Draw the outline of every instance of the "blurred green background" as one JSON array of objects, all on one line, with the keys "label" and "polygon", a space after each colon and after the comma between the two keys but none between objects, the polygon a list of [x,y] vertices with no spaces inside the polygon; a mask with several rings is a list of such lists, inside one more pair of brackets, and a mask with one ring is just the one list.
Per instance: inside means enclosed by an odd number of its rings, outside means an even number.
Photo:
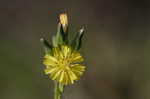
[{"label": "blurred green background", "polygon": [[150,0],[77,0],[0,0],[0,99],[53,99],[53,83],[43,72],[44,67],[42,63],[43,50],[39,40],[42,36],[48,39],[56,32],[56,28],[58,21],[58,15],[62,12],[68,12],[70,27],[71,28],[70,33],[75,33],[83,24],[86,28],[86,33],[83,41],[84,43],[82,50],[86,60],[87,70],[81,80],[72,86],[67,87],[64,95],[64,99],[150,99],[150,27]]}]

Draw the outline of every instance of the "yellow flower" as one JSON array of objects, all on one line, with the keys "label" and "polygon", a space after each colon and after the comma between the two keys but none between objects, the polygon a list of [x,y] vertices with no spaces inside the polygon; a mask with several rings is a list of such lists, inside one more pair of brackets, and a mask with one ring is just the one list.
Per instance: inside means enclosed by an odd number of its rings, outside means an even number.
[{"label": "yellow flower", "polygon": [[85,66],[84,66],[79,63],[83,62],[83,58],[78,51],[73,50],[70,46],[64,45],[62,45],[58,47],[54,47],[52,50],[53,55],[47,54],[45,55],[43,64],[45,64],[46,65],[45,74],[49,75],[49,76],[52,80],[56,80],[56,81],[65,85],[72,84],[75,82],[73,81],[79,80],[80,76],[82,75],[85,70]]},{"label": "yellow flower", "polygon": [[62,24],[64,32],[66,32],[68,25],[68,18],[66,13],[61,13],[63,14],[60,14],[59,18],[60,20],[61,25]]}]

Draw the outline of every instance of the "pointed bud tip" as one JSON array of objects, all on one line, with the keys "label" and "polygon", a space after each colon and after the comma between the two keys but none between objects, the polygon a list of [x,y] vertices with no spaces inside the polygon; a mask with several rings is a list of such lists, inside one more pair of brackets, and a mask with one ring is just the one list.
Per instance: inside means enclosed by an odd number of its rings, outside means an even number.
[{"label": "pointed bud tip", "polygon": [[79,31],[80,34],[83,34],[85,30],[85,28],[83,26]]},{"label": "pointed bud tip", "polygon": [[40,42],[43,42],[44,40],[44,38],[40,38]]}]

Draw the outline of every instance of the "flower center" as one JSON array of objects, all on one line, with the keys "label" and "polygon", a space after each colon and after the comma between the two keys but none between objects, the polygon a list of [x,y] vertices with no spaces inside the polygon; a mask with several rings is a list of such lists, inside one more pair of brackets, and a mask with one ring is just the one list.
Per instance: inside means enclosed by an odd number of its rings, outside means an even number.
[{"label": "flower center", "polygon": [[60,69],[61,68],[64,70],[70,70],[70,65],[71,63],[69,59],[67,58],[63,58],[65,59],[60,59],[59,62]]}]

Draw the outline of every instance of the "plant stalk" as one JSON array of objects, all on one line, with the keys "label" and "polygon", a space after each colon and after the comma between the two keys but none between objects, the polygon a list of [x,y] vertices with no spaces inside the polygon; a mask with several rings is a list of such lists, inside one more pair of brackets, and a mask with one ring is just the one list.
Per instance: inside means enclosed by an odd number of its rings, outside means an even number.
[{"label": "plant stalk", "polygon": [[55,81],[54,96],[54,99],[62,99],[63,87],[64,86],[59,83]]}]

